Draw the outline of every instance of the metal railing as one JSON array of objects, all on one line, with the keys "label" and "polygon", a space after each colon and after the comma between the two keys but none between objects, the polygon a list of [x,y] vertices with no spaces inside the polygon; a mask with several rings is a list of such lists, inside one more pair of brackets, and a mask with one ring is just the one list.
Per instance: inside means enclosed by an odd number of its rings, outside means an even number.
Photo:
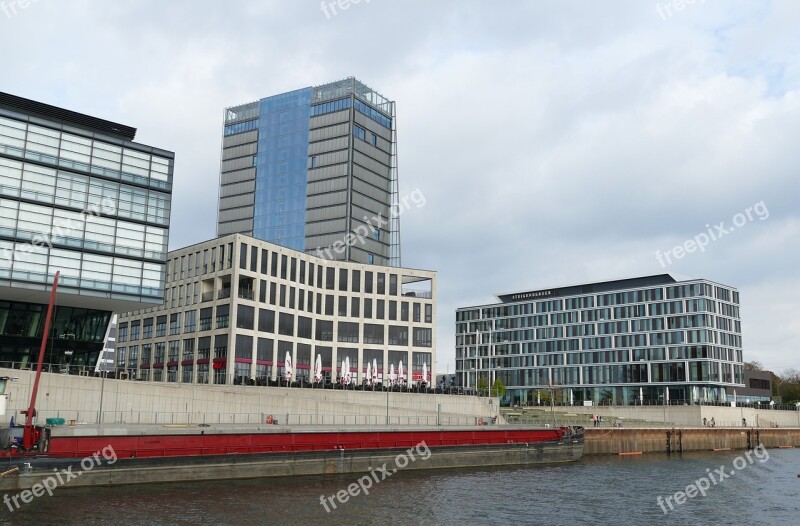
[{"label": "metal railing", "polygon": [[[481,417],[470,416],[436,415],[438,414],[409,416],[380,414],[362,415],[355,414],[303,413],[288,413],[280,407],[273,410],[255,413],[162,412],[130,411],[85,411],[65,410],[39,411],[35,420],[35,424],[42,425],[49,419],[64,419],[64,426],[106,424],[136,424],[169,425],[229,424],[251,425],[271,423],[278,425],[301,426],[374,426],[385,425],[408,426],[476,426]],[[13,415],[15,422],[23,422],[24,416],[17,412]]]}]

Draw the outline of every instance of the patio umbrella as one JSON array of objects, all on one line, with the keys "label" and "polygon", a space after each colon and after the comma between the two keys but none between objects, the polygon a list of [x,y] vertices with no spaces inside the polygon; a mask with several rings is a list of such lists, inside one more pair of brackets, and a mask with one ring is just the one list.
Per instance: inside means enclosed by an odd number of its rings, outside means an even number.
[{"label": "patio umbrella", "polygon": [[345,385],[350,385],[351,381],[351,377],[350,364],[349,357],[345,357],[344,367],[345,371],[343,374]]},{"label": "patio umbrella", "polygon": [[293,374],[293,370],[292,359],[290,354],[287,350],[285,357],[285,371],[284,375],[287,382],[291,382]]},{"label": "patio umbrella", "polygon": [[427,384],[427,375],[428,377],[427,364],[425,363],[423,363],[423,369],[422,378],[422,382],[425,384]]},{"label": "patio umbrella", "polygon": [[367,386],[371,386],[372,382],[372,370],[371,363],[367,361],[366,378],[365,376],[366,384]]},{"label": "patio umbrella", "polygon": [[314,377],[314,382],[320,382],[322,379],[322,366],[321,355],[317,353],[315,364]]},{"label": "patio umbrella", "polygon": [[372,378],[372,382],[373,384],[377,383],[379,379],[378,375],[378,371],[377,360],[373,358],[372,367],[372,373],[373,377]]},{"label": "patio umbrella", "polygon": [[392,386],[394,385],[396,378],[394,366],[394,364],[390,364],[389,379],[389,385]]},{"label": "patio umbrella", "polygon": [[403,364],[402,360],[399,361],[398,372],[398,384],[403,385],[404,381],[404,373]]},{"label": "patio umbrella", "polygon": [[643,405],[643,391],[642,387],[640,387],[639,392],[639,397],[640,405]]},{"label": "patio umbrella", "polygon": [[570,404],[571,406],[574,405],[574,400],[573,389],[570,389]]}]

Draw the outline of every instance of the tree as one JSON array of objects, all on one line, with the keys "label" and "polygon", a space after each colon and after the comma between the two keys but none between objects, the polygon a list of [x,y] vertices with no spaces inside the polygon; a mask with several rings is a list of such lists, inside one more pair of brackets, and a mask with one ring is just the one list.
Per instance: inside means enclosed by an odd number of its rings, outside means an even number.
[{"label": "tree", "polygon": [[486,394],[489,384],[487,379],[482,377],[477,379],[476,387],[477,391],[482,395]]},{"label": "tree", "polygon": [[773,382],[775,389],[775,395],[782,397],[782,402],[788,404],[795,403],[800,400],[800,370],[789,368],[791,369],[786,369],[784,373],[777,377],[777,382]]},{"label": "tree", "polygon": [[496,379],[494,383],[492,384],[491,393],[494,393],[498,398],[502,398],[506,393],[506,389],[503,383],[500,379]]},{"label": "tree", "polygon": [[760,362],[756,361],[752,361],[748,362],[744,362],[744,370],[749,371],[764,371],[763,365]]}]

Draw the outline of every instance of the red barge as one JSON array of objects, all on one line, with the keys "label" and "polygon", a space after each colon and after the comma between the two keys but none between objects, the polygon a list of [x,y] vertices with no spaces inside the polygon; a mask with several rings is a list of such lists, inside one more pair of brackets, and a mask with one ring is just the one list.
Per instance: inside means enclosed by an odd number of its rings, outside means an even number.
[{"label": "red barge", "polygon": [[[252,425],[87,425],[41,428],[43,450],[23,451],[17,447],[0,451],[0,491],[28,489],[59,471],[77,474],[68,481],[69,486],[105,485],[177,481],[359,473],[384,464],[390,469],[433,469],[571,462],[581,458],[583,451],[583,427],[546,428],[516,425],[461,427],[422,426],[418,427],[367,426],[359,427]],[[422,450],[429,453],[423,461],[400,465],[399,460]],[[0,430],[0,437],[13,436],[15,429]]]}]

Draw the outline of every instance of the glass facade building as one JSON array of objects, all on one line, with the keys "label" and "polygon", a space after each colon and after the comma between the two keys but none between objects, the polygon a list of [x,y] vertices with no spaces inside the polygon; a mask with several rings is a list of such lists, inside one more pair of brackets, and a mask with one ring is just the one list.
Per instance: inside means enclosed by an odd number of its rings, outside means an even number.
[{"label": "glass facade building", "polygon": [[395,104],[354,78],[280,94],[225,110],[221,167],[217,235],[241,233],[328,259],[391,266],[400,266],[399,217],[391,212],[398,207],[395,113]]},{"label": "glass facade building", "polygon": [[553,393],[560,404],[685,404],[727,401],[726,390],[744,386],[739,294],[736,289],[705,280],[676,281],[671,275],[653,276],[500,295],[498,304],[460,308],[456,312],[456,355],[457,385],[474,389],[479,379],[494,381],[499,378],[507,388],[505,403],[534,404],[541,401],[543,392]]},{"label": "glass facade building", "polygon": [[126,126],[0,92],[0,362],[31,363],[38,353],[50,288],[56,271],[60,271],[54,327],[46,361],[70,366],[95,364],[112,311],[163,301],[164,270],[167,253],[174,153],[133,142],[137,130]]}]

